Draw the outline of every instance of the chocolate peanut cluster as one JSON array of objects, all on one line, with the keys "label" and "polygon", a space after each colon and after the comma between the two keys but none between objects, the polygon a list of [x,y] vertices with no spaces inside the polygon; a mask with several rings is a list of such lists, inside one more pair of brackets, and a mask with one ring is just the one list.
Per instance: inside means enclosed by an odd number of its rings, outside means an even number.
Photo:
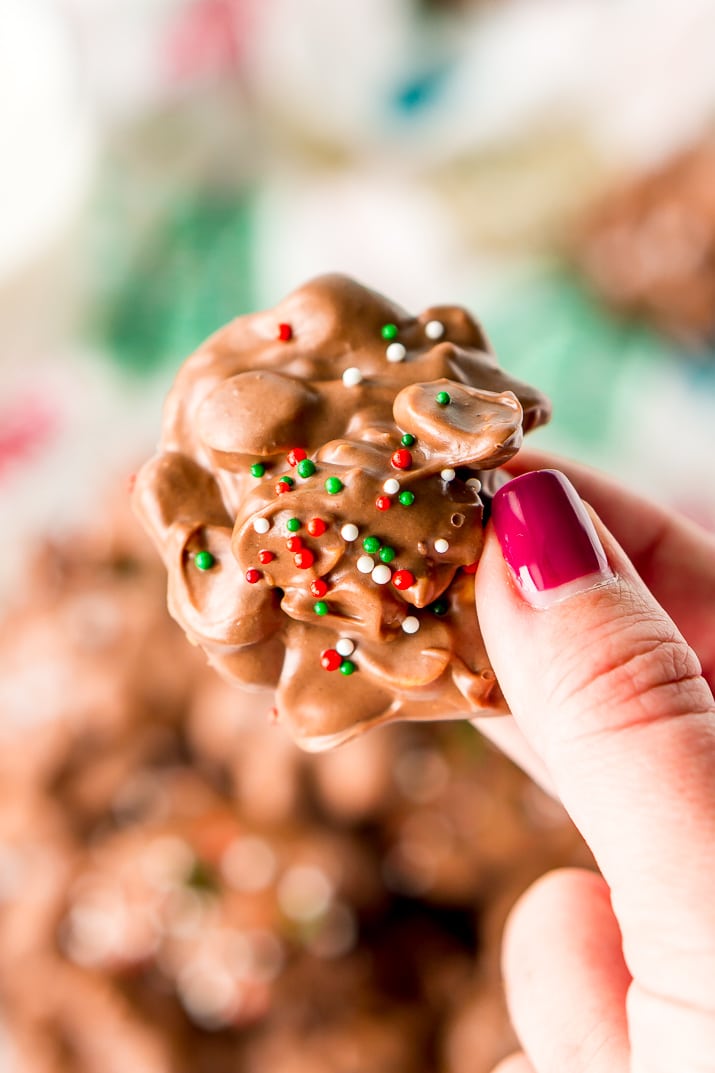
[{"label": "chocolate peanut cluster", "polygon": [[353,281],[337,275],[321,277],[297,290],[275,309],[235,320],[209,339],[183,366],[167,401],[159,453],[139,472],[134,499],[138,514],[156,542],[169,572],[169,610],[222,673],[244,686],[274,689],[276,716],[306,749],[325,749],[370,726],[392,720],[444,717],[479,710],[504,712],[504,702],[481,641],[473,600],[474,574],[481,549],[485,503],[499,479],[494,472],[520,448],[523,432],[548,419],[549,403],[538,391],[508,376],[498,365],[479,326],[461,307],[436,306],[415,317]]}]

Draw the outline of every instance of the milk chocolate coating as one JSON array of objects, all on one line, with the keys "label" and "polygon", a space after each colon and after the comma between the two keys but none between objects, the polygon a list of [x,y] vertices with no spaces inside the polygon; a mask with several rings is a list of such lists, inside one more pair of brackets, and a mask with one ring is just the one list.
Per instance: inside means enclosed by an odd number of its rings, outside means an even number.
[{"label": "milk chocolate coating", "polygon": [[[321,749],[388,720],[451,717],[478,710],[505,711],[504,701],[486,656],[475,613],[473,570],[482,549],[483,504],[475,477],[487,491],[495,487],[494,471],[520,448],[523,432],[549,419],[548,399],[500,369],[479,326],[463,308],[436,306],[416,317],[346,277],[328,274],[301,287],[272,310],[236,319],[209,339],[182,367],[166,403],[159,453],[139,472],[134,497],[136,510],[158,546],[169,573],[169,610],[222,673],[246,686],[275,689],[276,713],[302,746]],[[336,653],[339,640],[355,645],[348,658]],[[199,569],[201,551],[211,552],[210,568]],[[378,551],[363,546],[366,537],[377,537]]]}]

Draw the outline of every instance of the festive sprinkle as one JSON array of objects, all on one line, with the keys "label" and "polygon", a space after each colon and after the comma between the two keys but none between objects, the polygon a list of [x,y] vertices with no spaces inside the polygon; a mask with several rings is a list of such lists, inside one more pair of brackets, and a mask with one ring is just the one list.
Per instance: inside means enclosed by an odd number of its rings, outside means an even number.
[{"label": "festive sprinkle", "polygon": [[277,336],[280,341],[286,342],[291,340],[293,336],[292,326],[287,323],[278,323]]},{"label": "festive sprinkle", "polygon": [[341,535],[346,542],[351,542],[357,539],[359,531],[357,526],[353,523],[346,523],[340,530]]},{"label": "festive sprinkle", "polygon": [[415,497],[414,492],[408,490],[402,491],[399,496],[399,502],[404,506],[410,506],[414,503]]},{"label": "festive sprinkle", "polygon": [[379,556],[382,562],[390,564],[395,559],[396,555],[395,549],[389,546],[384,546],[379,549]]},{"label": "festive sprinkle", "polygon": [[391,464],[396,468],[402,470],[408,470],[412,464],[412,455],[409,450],[402,448],[394,452],[391,457]]},{"label": "festive sprinkle", "polygon": [[336,651],[343,657],[349,657],[355,651],[355,644],[350,638],[341,638],[336,644]]},{"label": "festive sprinkle", "polygon": [[402,621],[401,626],[403,631],[408,634],[414,634],[419,631],[420,625],[419,619],[415,616],[408,616]]},{"label": "festive sprinkle", "polygon": [[398,342],[394,342],[389,344],[386,350],[386,357],[389,363],[394,363],[402,362],[406,358],[407,351],[404,345]]},{"label": "festive sprinkle", "polygon": [[295,483],[294,479],[288,475],[285,475],[279,478],[279,482],[289,487],[293,487]]},{"label": "festive sprinkle", "polygon": [[250,584],[254,584],[258,582],[262,577],[262,572],[254,568],[250,568],[245,572],[245,577],[246,581]]},{"label": "festive sprinkle", "polygon": [[265,465],[261,463],[255,463],[251,465],[250,470],[251,475],[255,478],[260,478],[264,476],[265,472]]},{"label": "festive sprinkle", "polygon": [[301,460],[297,463],[296,470],[300,477],[307,478],[313,475],[316,471],[315,463],[311,460],[306,458]]},{"label": "festive sprinkle", "polygon": [[451,401],[451,397],[448,392],[444,391],[439,391],[435,397],[435,401],[441,406],[447,406]]},{"label": "festive sprinkle", "polygon": [[291,490],[291,486],[284,482],[278,482],[275,486],[275,493],[278,495],[285,494]]},{"label": "festive sprinkle", "polygon": [[400,485],[398,480],[395,478],[388,478],[383,484],[383,491],[388,494],[395,494],[399,492]]},{"label": "festive sprinkle", "polygon": [[432,320],[426,323],[424,331],[426,336],[431,340],[436,340],[441,338],[445,332],[445,327],[439,320]]},{"label": "festive sprinkle", "polygon": [[372,580],[378,584],[385,584],[389,582],[392,576],[392,573],[389,567],[385,564],[380,563],[374,567],[371,574]]},{"label": "festive sprinkle", "polygon": [[440,539],[435,540],[434,545],[435,551],[441,554],[446,553],[449,549],[449,544],[447,540],[442,538],[438,538]]},{"label": "festive sprinkle", "polygon": [[456,471],[452,468],[446,468],[441,471],[440,475],[443,480],[448,483],[454,480],[456,476]]},{"label": "festive sprinkle", "polygon": [[273,552],[269,550],[261,550],[258,554],[258,558],[260,563],[264,565],[269,563],[274,560],[275,556]]},{"label": "festive sprinkle", "polygon": [[323,600],[319,600],[314,603],[313,607],[314,613],[320,617],[325,616],[328,612],[329,608],[327,603]]},{"label": "festive sprinkle", "polygon": [[398,334],[398,327],[393,323],[389,323],[382,326],[381,333],[382,338],[386,340],[392,340],[396,338]]},{"label": "festive sprinkle", "polygon": [[309,520],[307,524],[307,529],[310,535],[316,537],[323,535],[327,528],[327,524],[323,519],[316,517]]},{"label": "festive sprinkle", "polygon": [[215,563],[215,558],[212,553],[206,550],[204,550],[197,553],[194,558],[194,562],[197,568],[202,571],[206,571],[212,568]]},{"label": "festive sprinkle", "polygon": [[302,537],[298,536],[291,536],[286,541],[286,547],[288,551],[294,553],[300,551],[303,547]]},{"label": "festive sprinkle", "polygon": [[466,483],[467,486],[473,488],[476,493],[480,493],[482,486],[482,482],[477,478],[472,477],[467,480]]},{"label": "festive sprinkle", "polygon": [[412,434],[408,433],[404,433],[401,438],[401,444],[405,447],[409,447],[413,446],[416,441],[416,437]]},{"label": "festive sprinkle", "polygon": [[475,574],[478,566],[478,562],[475,562],[470,564],[462,566],[462,571],[466,574],[470,575]]},{"label": "festive sprinkle", "polygon": [[334,649],[326,649],[321,654],[320,658],[321,666],[328,671],[336,671],[341,665],[342,659],[339,653]]},{"label": "festive sprinkle", "polygon": [[355,663],[348,659],[342,661],[340,668],[340,672],[344,675],[348,676],[353,674],[357,670]]},{"label": "festive sprinkle", "polygon": [[295,554],[294,559],[295,565],[300,569],[308,569],[314,564],[315,558],[313,551],[307,548],[302,548]]},{"label": "festive sprinkle", "polygon": [[434,601],[428,608],[436,615],[441,617],[447,614],[449,610],[449,604],[447,600],[441,598]]},{"label": "festive sprinkle", "polygon": [[415,582],[415,578],[411,571],[404,569],[396,571],[392,578],[393,585],[399,590],[405,590],[411,587]]},{"label": "festive sprinkle", "polygon": [[342,373],[342,379],[345,386],[351,387],[356,386],[361,383],[363,379],[363,375],[359,368],[355,367],[349,367]]},{"label": "festive sprinkle", "polygon": [[324,486],[327,492],[332,495],[340,493],[343,489],[343,482],[338,477],[332,476],[326,479]]},{"label": "festive sprinkle", "polygon": [[315,578],[310,585],[311,594],[319,598],[325,595],[328,590],[328,584],[321,578]]},{"label": "festive sprinkle", "polygon": [[373,535],[369,535],[363,539],[363,549],[369,554],[373,554],[379,551],[381,544],[379,538]]},{"label": "festive sprinkle", "polygon": [[264,517],[259,517],[253,521],[253,528],[256,533],[260,534],[264,534],[270,530],[270,523],[268,519]]},{"label": "festive sprinkle", "polygon": [[364,574],[368,574],[371,573],[375,565],[373,559],[368,555],[362,555],[357,560],[356,564],[358,571]]},{"label": "festive sprinkle", "polygon": [[307,457],[306,451],[303,448],[297,447],[291,449],[286,456],[289,466],[296,467],[298,463]]},{"label": "festive sprinkle", "polygon": [[381,511],[387,511],[392,505],[392,501],[389,496],[385,495],[381,495],[376,498],[375,503],[376,508]]},{"label": "festive sprinkle", "polygon": [[286,522],[286,528],[291,532],[297,532],[301,527],[301,521],[295,517],[290,517]]}]

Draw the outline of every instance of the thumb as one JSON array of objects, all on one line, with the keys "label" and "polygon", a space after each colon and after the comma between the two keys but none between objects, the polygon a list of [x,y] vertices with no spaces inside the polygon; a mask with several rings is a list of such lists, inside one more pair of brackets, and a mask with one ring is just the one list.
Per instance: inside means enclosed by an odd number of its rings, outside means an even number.
[{"label": "thumb", "polygon": [[569,481],[558,471],[528,472],[509,483],[494,497],[492,519],[476,580],[478,617],[490,658],[517,724],[546,767],[556,791],[592,849],[607,882],[623,936],[624,955],[641,1003],[631,993],[633,1011],[665,1031],[660,1004],[686,1005],[701,1011],[715,993],[715,776],[715,706],[696,657],[663,609],[657,604],[612,536],[586,509]]}]

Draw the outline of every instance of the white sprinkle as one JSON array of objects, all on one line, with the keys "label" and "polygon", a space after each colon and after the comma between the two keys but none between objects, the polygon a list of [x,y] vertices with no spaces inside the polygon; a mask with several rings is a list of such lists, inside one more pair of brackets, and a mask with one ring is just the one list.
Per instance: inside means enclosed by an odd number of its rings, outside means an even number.
[{"label": "white sprinkle", "polygon": [[466,485],[473,488],[476,493],[479,493],[482,487],[482,482],[478,479],[473,477],[466,480]]},{"label": "white sprinkle", "polygon": [[434,340],[440,339],[444,335],[445,329],[444,325],[440,321],[432,320],[425,324],[425,334],[429,340]]},{"label": "white sprinkle", "polygon": [[400,488],[400,482],[395,478],[388,478],[383,484],[383,491],[389,495],[398,493]]},{"label": "white sprinkle", "polygon": [[350,638],[340,638],[337,642],[335,647],[337,652],[344,657],[348,657],[355,651],[355,644]]},{"label": "white sprinkle", "polygon": [[446,553],[449,549],[449,544],[447,540],[442,538],[438,538],[440,539],[435,540],[434,545],[435,551],[439,553]]},{"label": "white sprinkle", "polygon": [[386,357],[388,362],[395,363],[401,362],[405,359],[407,352],[405,347],[402,343],[396,342],[392,342],[386,349]]},{"label": "white sprinkle", "polygon": [[347,542],[351,542],[358,538],[358,526],[353,523],[346,523],[340,530],[342,538]]},{"label": "white sprinkle", "polygon": [[402,622],[401,626],[403,631],[408,634],[413,634],[419,631],[420,625],[419,619],[415,616],[407,616]]},{"label": "white sprinkle", "polygon": [[256,533],[263,534],[269,531],[270,527],[270,523],[268,519],[264,517],[258,517],[253,523],[253,528]]},{"label": "white sprinkle", "polygon": [[454,480],[456,475],[454,468],[446,468],[442,470],[440,475],[443,480],[447,482],[450,482]]},{"label": "white sprinkle", "polygon": [[355,367],[349,367],[342,373],[342,379],[345,386],[351,387],[356,386],[361,383],[363,379],[363,375],[359,368]]},{"label": "white sprinkle", "polygon": [[361,555],[357,560],[356,565],[359,572],[366,574],[371,573],[375,565],[373,559],[367,555]]},{"label": "white sprinkle", "polygon": [[391,580],[392,574],[390,567],[386,564],[378,564],[372,571],[372,580],[378,584],[386,584]]}]

